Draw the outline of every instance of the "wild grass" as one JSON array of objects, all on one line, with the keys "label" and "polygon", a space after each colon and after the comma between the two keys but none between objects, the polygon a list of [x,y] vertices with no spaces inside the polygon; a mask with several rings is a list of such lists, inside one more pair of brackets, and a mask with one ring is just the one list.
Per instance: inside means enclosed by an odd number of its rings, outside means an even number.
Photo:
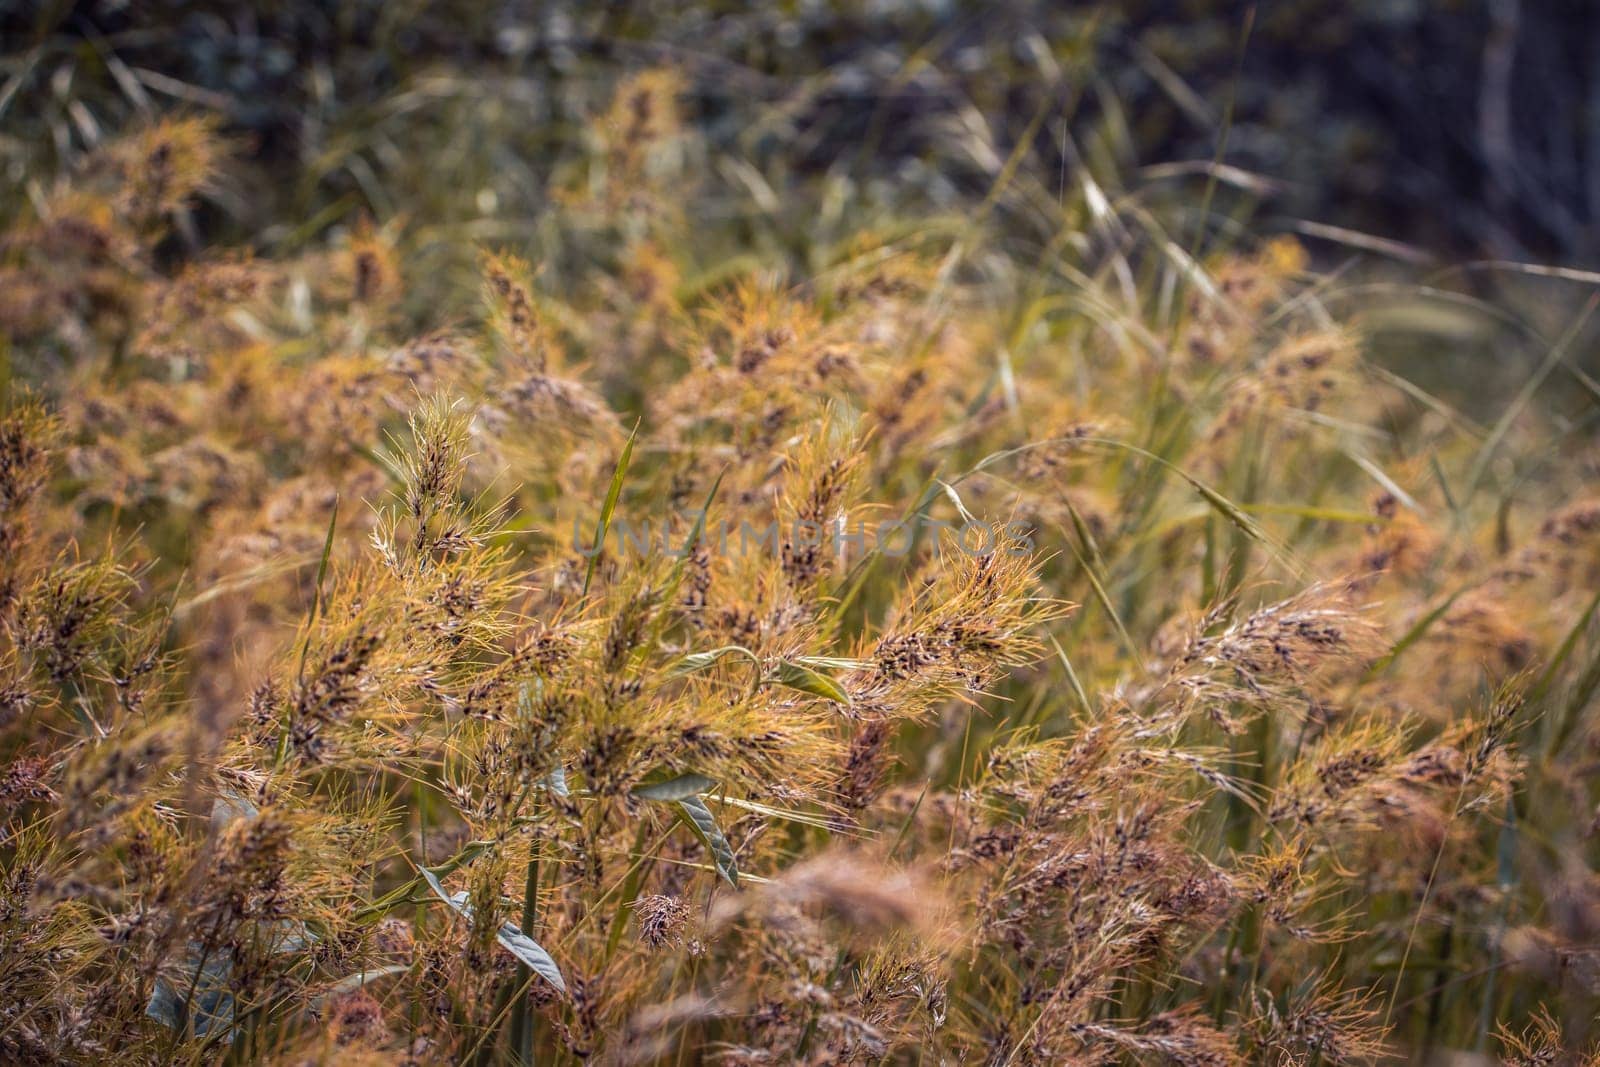
[{"label": "wild grass", "polygon": [[[567,260],[554,280],[518,250],[479,247],[480,311],[412,330],[415,277],[404,224],[360,225],[282,256],[208,250],[172,270],[160,253],[190,203],[224,183],[228,143],[195,117],[150,121],[46,180],[3,237],[0,308],[8,348],[0,482],[0,1055],[9,1061],[555,1063],[1354,1063],[1476,1055],[1535,1065],[1583,1055],[1600,990],[1595,833],[1600,531],[1589,393],[1576,416],[1539,384],[1588,380],[1569,358],[1592,303],[1486,421],[1375,359],[1371,333],[1342,311],[1363,283],[1316,272],[1293,239],[1186,241],[1133,191],[1111,197],[1087,176],[1070,193],[998,156],[988,196],[958,224],[871,226],[813,250],[808,270],[701,260],[701,224],[683,207],[701,149],[678,109],[679,77],[663,68],[624,80],[587,130],[583,155],[551,178]],[[988,226],[995,206],[1047,228],[1036,245]],[[673,519],[671,543],[641,547],[626,532]]]}]

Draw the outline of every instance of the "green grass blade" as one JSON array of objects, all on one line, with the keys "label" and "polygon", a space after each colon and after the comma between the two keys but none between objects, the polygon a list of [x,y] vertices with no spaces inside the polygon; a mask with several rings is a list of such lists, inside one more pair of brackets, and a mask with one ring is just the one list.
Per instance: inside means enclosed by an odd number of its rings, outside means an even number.
[{"label": "green grass blade", "polygon": [[1530,690],[1528,696],[1529,703],[1536,703],[1547,694],[1559,670],[1570,657],[1581,635],[1585,632],[1600,606],[1600,592],[1597,592],[1581,615],[1567,633],[1561,644]]},{"label": "green grass blade", "polygon": [[1426,633],[1466,590],[1462,589],[1451,593],[1446,599],[1416,622],[1391,648],[1387,653],[1371,666],[1364,677],[1364,682],[1380,676],[1405,651],[1423,637]]},{"label": "green grass blade", "polygon": [[1063,667],[1074,695],[1076,699],[1086,716],[1092,715],[1093,706],[1069,658],[1061,645],[1054,635],[1050,635],[1049,639]]},{"label": "green grass blade", "polygon": [[638,430],[637,423],[625,443],[613,474],[597,525],[596,535],[592,546],[594,551],[589,555],[582,595],[587,596],[620,494],[631,457]]}]

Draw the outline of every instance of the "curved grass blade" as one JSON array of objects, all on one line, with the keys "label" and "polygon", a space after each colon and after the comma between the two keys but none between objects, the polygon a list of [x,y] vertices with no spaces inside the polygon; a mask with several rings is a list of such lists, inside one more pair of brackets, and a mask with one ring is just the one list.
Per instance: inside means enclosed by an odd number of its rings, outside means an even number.
[{"label": "curved grass blade", "polygon": [[1146,448],[1113,438],[1091,437],[1048,438],[991,453],[954,480],[953,484],[958,484],[1000,462],[1048,446],[1070,444],[1082,447],[1097,447],[1119,451],[1145,459],[1183,480],[1213,509],[1248,538],[1264,545],[1283,563],[1296,573],[1304,573],[1304,564],[1286,547],[1273,538],[1238,505],[1212,487],[1173,462]]},{"label": "curved grass blade", "polygon": [[[728,468],[724,468],[715,478],[688,534],[679,551],[663,587],[663,602],[675,602],[684,576],[697,548],[704,539],[707,517]],[[657,614],[651,626],[649,646],[656,645],[673,617],[671,612],[662,612]]]},{"label": "curved grass blade", "polygon": [[1491,429],[1488,437],[1480,446],[1466,480],[1465,495],[1469,501],[1480,484],[1496,451],[1512,425],[1527,406],[1553,370],[1563,362],[1568,350],[1581,333],[1589,318],[1600,304],[1600,294],[1593,294],[1567,329],[1550,349],[1541,364],[1524,384]]},{"label": "curved grass blade", "polygon": [[1571,691],[1557,715],[1555,730],[1547,752],[1551,755],[1562,751],[1584,712],[1600,688],[1600,648],[1596,648],[1573,684]]},{"label": "curved grass blade", "polygon": [[1537,703],[1548,693],[1555,678],[1564,664],[1571,656],[1582,634],[1586,632],[1600,605],[1600,593],[1596,593],[1585,610],[1570,629],[1529,692],[1528,697],[1530,703]]},{"label": "curved grass blade", "polygon": [[335,535],[339,508],[339,500],[336,496],[332,508],[317,571],[313,596],[306,622],[306,638],[301,650],[298,676],[303,679],[306,659],[311,641],[312,628],[320,611],[324,604],[326,579]]},{"label": "curved grass blade", "polygon": [[760,815],[826,831],[835,836],[842,837],[869,838],[877,835],[878,831],[867,826],[850,829],[841,828],[837,819],[818,813],[778,807],[746,799],[728,796],[719,796],[717,800],[719,804]]},{"label": "curved grass blade", "polygon": [[874,665],[871,661],[851,658],[823,656],[795,656],[792,662],[811,668],[821,670],[871,670]]},{"label": "curved grass blade", "polygon": [[675,589],[687,562],[703,537],[708,513],[727,470],[725,467],[716,477],[708,492],[704,503],[696,516],[695,521],[678,555],[678,560],[668,580],[667,587]]},{"label": "curved grass blade", "polygon": [[1057,655],[1063,667],[1076,700],[1086,716],[1093,716],[1094,708],[1073,666],[1064,649],[1054,635],[1049,635],[1049,640]]},{"label": "curved grass blade", "polygon": [[1140,669],[1144,669],[1144,660],[1140,649],[1127,629],[1105,585],[1104,575],[1104,560],[1094,539],[1075,507],[1067,500],[1066,505],[1073,523],[1074,531],[1082,547],[1082,552],[1069,541],[1068,546],[1082,568],[1099,603],[1110,619],[1121,640]]}]

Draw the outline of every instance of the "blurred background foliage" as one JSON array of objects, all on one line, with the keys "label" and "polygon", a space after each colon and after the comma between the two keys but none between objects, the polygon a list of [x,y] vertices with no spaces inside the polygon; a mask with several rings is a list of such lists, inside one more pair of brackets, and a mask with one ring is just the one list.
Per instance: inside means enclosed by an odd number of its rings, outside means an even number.
[{"label": "blurred background foliage", "polygon": [[[628,244],[626,213],[613,213],[580,235],[552,200],[598,182],[593,116],[626,73],[665,66],[681,73],[685,116],[695,130],[673,172],[698,243],[671,250],[690,289],[756,266],[808,274],[839,260],[852,236],[869,229],[958,227],[980,202],[997,248],[1018,262],[1039,261],[1066,228],[1088,229],[1099,206],[1136,204],[1182,248],[1289,231],[1306,241],[1320,270],[1416,282],[1460,296],[1452,302],[1364,290],[1368,329],[1378,361],[1426,359],[1413,372],[1426,386],[1448,389],[1464,370],[1491,375],[1508,336],[1538,353],[1571,321],[1570,289],[1481,261],[1596,266],[1600,242],[1600,21],[1586,0],[1292,0],[1258,6],[1205,0],[1082,3],[814,2],[769,4],[359,0],[335,4],[165,0],[19,3],[0,4],[0,207],[13,214],[96,144],[144,116],[173,111],[217,115],[235,150],[235,165],[161,251],[172,267],[211,245],[287,255],[372,219],[402,235],[416,322],[464,314],[476,296],[475,244],[523,248],[542,264],[540,286],[557,293]],[[1487,315],[1464,302],[1486,298],[1503,310]]]},{"label": "blurred background foliage", "polygon": [[167,0],[13,3],[0,24],[7,46],[5,176],[9,191],[46,156],[68,157],[137,110],[176,103],[221,113],[247,141],[255,183],[226,210],[238,233],[285,235],[347,203],[383,215],[404,209],[437,220],[532,218],[545,188],[534,176],[558,163],[570,134],[618,67],[670,63],[688,76],[693,115],[713,143],[767,175],[780,163],[803,177],[840,176],[865,200],[949,206],[987,187],[996,161],[1043,103],[1050,113],[1031,151],[1043,173],[1086,163],[1104,186],[1142,166],[1211,160],[1231,100],[1226,162],[1269,178],[1271,214],[1373,232],[1455,256],[1540,257],[1593,266],[1600,190],[1600,20],[1587,0],[1294,0],[1261,5],[1240,60],[1249,4],[1201,0],[1089,3],[542,3],[514,0],[287,3]]}]

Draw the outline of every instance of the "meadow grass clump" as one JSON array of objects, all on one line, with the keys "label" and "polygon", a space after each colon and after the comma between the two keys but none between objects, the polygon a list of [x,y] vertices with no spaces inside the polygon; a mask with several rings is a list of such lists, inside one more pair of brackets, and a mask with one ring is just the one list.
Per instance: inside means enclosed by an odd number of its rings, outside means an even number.
[{"label": "meadow grass clump", "polygon": [[[0,1057],[9,1061],[545,1063],[1359,1063],[1473,1053],[1515,1063],[1580,1062],[1600,992],[1595,836],[1600,530],[1590,432],[1526,400],[1491,429],[1369,356],[1370,336],[1331,312],[1333,286],[1288,239],[1190,256],[1135,199],[1061,202],[1060,235],[1038,269],[983,225],[867,228],[824,250],[815,272],[704,263],[680,192],[696,136],[677,109],[678,75],[654,70],[625,81],[589,131],[584,166],[551,177],[573,250],[610,243],[577,284],[546,280],[527,249],[478,248],[480,311],[412,329],[406,227],[364,223],[292,256],[202,250],[175,267],[160,250],[230,150],[208,121],[173,117],[129,132],[46,185],[0,241],[7,376],[0,430]],[[1038,183],[1004,178],[988,201],[1037,204]]]}]

